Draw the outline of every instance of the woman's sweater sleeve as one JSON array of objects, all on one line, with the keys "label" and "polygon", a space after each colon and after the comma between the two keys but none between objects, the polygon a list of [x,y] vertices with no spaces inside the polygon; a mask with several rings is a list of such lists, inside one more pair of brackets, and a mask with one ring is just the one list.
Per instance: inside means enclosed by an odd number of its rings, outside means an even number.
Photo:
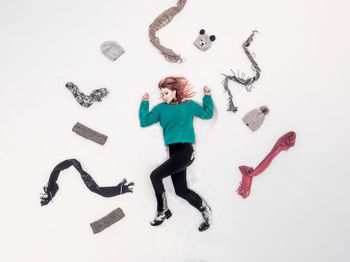
[{"label": "woman's sweater sleeve", "polygon": [[193,101],[192,100],[191,106],[192,104],[192,111],[194,116],[204,119],[211,119],[213,116],[214,108],[212,99],[211,95],[205,95],[203,98],[203,107],[201,106],[197,103]]},{"label": "woman's sweater sleeve", "polygon": [[139,111],[139,115],[140,123],[141,127],[146,127],[151,125],[159,121],[159,109],[156,107],[154,107],[149,113],[149,101],[142,101],[140,107]]}]

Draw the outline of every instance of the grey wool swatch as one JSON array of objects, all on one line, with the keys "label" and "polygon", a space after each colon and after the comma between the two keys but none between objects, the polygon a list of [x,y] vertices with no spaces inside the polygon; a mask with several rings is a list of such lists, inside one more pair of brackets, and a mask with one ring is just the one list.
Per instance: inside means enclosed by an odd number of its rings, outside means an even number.
[{"label": "grey wool swatch", "polygon": [[107,139],[107,136],[100,133],[89,128],[82,124],[78,122],[73,126],[73,127],[72,131],[81,136],[92,141],[97,143],[101,145],[104,145]]},{"label": "grey wool swatch", "polygon": [[95,221],[90,224],[91,227],[94,234],[98,233],[102,231],[115,223],[123,218],[125,215],[122,210],[121,208],[117,208],[107,215],[98,220]]}]

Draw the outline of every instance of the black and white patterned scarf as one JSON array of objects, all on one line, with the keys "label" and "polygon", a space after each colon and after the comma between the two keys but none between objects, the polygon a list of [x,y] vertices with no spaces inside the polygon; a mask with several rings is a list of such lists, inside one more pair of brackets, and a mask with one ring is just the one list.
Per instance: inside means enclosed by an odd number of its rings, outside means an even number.
[{"label": "black and white patterned scarf", "polygon": [[103,97],[107,96],[110,92],[105,88],[95,89],[97,90],[92,91],[90,95],[86,95],[82,92],[79,89],[74,83],[70,82],[69,82],[67,83],[66,84],[66,88],[71,91],[74,97],[79,104],[84,107],[89,107],[95,102],[101,102]]}]

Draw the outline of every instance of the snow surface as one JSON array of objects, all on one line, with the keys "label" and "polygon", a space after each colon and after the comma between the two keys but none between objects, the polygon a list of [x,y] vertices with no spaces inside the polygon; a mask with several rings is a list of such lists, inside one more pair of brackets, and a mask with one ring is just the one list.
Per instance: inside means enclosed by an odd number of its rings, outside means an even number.
[{"label": "snow surface", "polygon": [[[183,64],[169,64],[150,43],[148,37],[148,26],[162,11],[175,4],[176,0],[123,1],[119,0],[93,1],[72,0],[48,1],[41,0],[25,1],[13,0],[0,2],[0,72],[1,88],[0,117],[1,231],[0,237],[1,245],[0,260],[8,262],[36,261],[65,262],[77,261],[92,262],[123,261],[181,262],[350,261],[348,246],[350,240],[349,207],[350,192],[349,143],[349,38],[349,2],[344,0],[325,1],[229,0],[207,1],[190,1],[171,23],[158,32],[161,43],[187,59]],[[215,106],[215,118],[208,121],[196,119],[196,160],[188,171],[188,185],[208,201],[213,210],[213,223],[209,230],[201,233],[197,229],[201,219],[200,213],[175,195],[170,178],[164,181],[173,216],[160,227],[150,227],[149,222],[154,216],[156,203],[149,177],[152,170],[168,158],[159,125],[141,129],[138,118],[139,103],[144,92],[149,92],[151,107],[160,102],[157,82],[168,75],[183,75],[191,81],[197,92],[195,100],[201,102],[204,84],[210,86]],[[88,191],[74,168],[64,171],[58,181],[60,188],[52,203],[44,207],[39,205],[39,195],[56,163],[75,157],[100,185],[114,185],[125,177],[136,183],[134,193],[106,199]],[[287,152],[282,152],[261,176],[254,178],[251,195],[244,200],[234,192],[241,179],[238,169],[240,165],[256,166],[266,155],[280,136],[292,130],[297,133],[296,145]],[[252,75],[250,63],[240,46],[255,28],[259,31],[250,47],[263,73],[250,94],[236,83],[229,82],[238,113],[227,112],[227,96],[221,83],[223,73],[230,74],[230,69]],[[71,80],[84,92],[89,93],[96,88],[107,87],[111,93],[102,101],[87,108],[80,107],[65,86]],[[242,123],[243,114],[262,105],[271,108],[261,128],[253,133]],[[107,214],[120,206],[127,216],[101,233],[94,235],[89,224]],[[107,144],[100,146],[77,135],[70,130],[77,121],[108,136]],[[100,44],[107,40],[115,40],[127,51],[113,63],[100,53]],[[217,38],[208,52],[201,52],[193,44],[202,28]]]}]

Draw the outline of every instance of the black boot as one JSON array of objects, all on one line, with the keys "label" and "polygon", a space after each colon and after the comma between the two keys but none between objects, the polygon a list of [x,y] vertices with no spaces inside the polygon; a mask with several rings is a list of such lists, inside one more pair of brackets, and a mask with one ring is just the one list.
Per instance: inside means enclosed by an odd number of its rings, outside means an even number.
[{"label": "black boot", "polygon": [[157,213],[155,218],[149,223],[153,226],[157,226],[163,223],[164,220],[170,218],[172,214],[170,210],[168,209],[166,195],[165,197],[165,193],[161,193],[161,194],[156,193],[157,205]]},{"label": "black boot", "polygon": [[210,207],[203,199],[203,203],[201,208],[200,209],[201,214],[202,212],[202,216],[204,220],[199,227],[199,231],[204,231],[208,229],[210,225],[211,220],[211,216],[212,212]]}]

